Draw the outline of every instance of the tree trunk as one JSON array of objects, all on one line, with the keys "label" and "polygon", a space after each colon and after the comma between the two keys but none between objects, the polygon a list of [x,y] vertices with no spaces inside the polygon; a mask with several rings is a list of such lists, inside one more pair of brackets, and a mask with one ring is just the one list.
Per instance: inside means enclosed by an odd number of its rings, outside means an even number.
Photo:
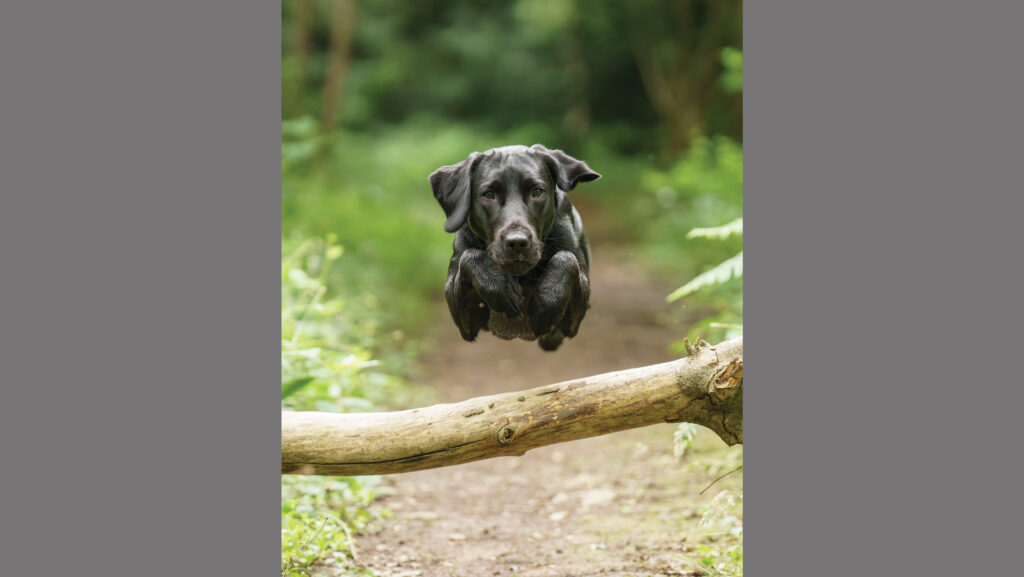
[{"label": "tree trunk", "polygon": [[[730,22],[741,12],[741,3],[731,0],[675,0],[670,3],[671,14],[663,14],[648,4],[630,3],[631,46],[643,86],[653,109],[661,119],[667,134],[667,158],[674,159],[686,149],[694,136],[705,131],[706,112],[715,101],[721,98],[719,87],[720,72],[719,53],[724,46],[738,45],[742,38],[733,38],[734,27]],[[668,18],[672,24],[671,38],[659,38],[648,31],[650,21],[657,18]],[[667,43],[675,47],[670,55],[664,48]]]},{"label": "tree trunk", "polygon": [[367,475],[404,472],[458,464],[499,456],[523,455],[528,449],[665,422],[689,422],[709,427],[729,445],[743,442],[742,405],[743,343],[741,338],[711,346],[702,341],[690,348],[690,355],[675,361],[599,375],[521,391],[476,398],[461,402],[396,412],[351,414],[308,412],[282,412],[282,474]]},{"label": "tree trunk", "polygon": [[312,48],[312,32],[314,12],[313,0],[295,0],[294,27],[294,38],[293,51],[296,62],[297,75],[296,82],[300,87],[304,87],[309,58]]},{"label": "tree trunk", "polygon": [[341,100],[344,93],[344,86],[351,60],[351,49],[356,10],[356,0],[334,0],[332,4],[332,17],[329,60],[324,83],[321,128],[323,134],[332,134],[340,112]]}]

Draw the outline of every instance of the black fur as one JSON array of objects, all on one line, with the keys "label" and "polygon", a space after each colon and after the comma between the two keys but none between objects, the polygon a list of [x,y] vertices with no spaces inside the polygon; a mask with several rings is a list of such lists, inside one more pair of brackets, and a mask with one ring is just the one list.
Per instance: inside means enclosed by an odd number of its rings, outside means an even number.
[{"label": "black fur", "polygon": [[538,146],[510,146],[472,153],[465,161],[435,170],[429,177],[435,197],[446,213],[445,231],[456,232],[445,291],[452,318],[465,341],[474,341],[480,330],[487,330],[502,338],[537,339],[544,350],[557,350],[565,337],[575,337],[588,307],[590,251],[579,216],[566,193],[580,183],[601,178],[584,163],[560,151]]}]

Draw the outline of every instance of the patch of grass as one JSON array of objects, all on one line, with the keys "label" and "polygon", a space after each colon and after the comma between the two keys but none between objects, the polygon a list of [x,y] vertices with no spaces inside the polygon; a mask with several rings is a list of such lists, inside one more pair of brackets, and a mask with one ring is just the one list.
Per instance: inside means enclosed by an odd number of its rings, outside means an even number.
[{"label": "patch of grass", "polygon": [[371,517],[366,507],[375,497],[372,487],[377,480],[356,479],[343,477],[282,477],[282,577],[308,577],[311,565],[325,562],[348,567],[357,557],[352,534],[364,527]]}]

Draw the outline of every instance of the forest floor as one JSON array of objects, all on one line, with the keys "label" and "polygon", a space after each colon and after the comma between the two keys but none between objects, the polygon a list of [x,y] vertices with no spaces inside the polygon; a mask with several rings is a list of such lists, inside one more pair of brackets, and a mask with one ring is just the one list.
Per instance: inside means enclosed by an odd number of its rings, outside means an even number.
[{"label": "forest floor", "polygon": [[[719,491],[740,486],[742,474],[728,475],[703,495],[698,494],[720,475],[732,468],[740,447],[729,448],[712,433],[702,428],[686,456],[679,463],[672,455],[674,424],[664,424],[535,449],[520,457],[500,457],[462,465],[386,477],[377,490],[381,496],[374,506],[390,512],[356,537],[357,565],[380,577],[486,576],[551,577],[594,575],[617,577],[705,575],[697,559],[721,538],[698,526],[704,510]],[[422,362],[417,380],[434,388],[443,403],[523,389],[606,372],[672,360],[666,345],[682,336],[682,328],[667,325],[670,308],[664,297],[676,286],[658,280],[632,262],[627,250],[605,245],[594,249],[591,307],[576,338],[566,341],[556,353],[544,353],[535,342],[505,341],[483,332],[476,343],[462,342],[443,305],[438,307],[434,353]],[[317,575],[349,575],[352,568],[321,567]]]}]

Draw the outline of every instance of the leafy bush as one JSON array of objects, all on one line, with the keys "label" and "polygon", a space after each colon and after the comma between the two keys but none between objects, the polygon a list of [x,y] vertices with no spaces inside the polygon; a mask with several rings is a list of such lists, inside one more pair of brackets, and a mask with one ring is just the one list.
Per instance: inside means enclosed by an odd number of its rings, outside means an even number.
[{"label": "leafy bush", "polygon": [[[722,140],[715,145],[713,166],[707,162],[710,157],[706,140],[692,158],[688,157],[666,180],[681,186],[703,184],[719,191],[719,209],[724,209],[719,222],[728,218],[731,211],[740,213],[724,225],[692,228],[686,236],[688,240],[716,243],[723,249],[738,252],[708,268],[667,296],[669,302],[698,298],[712,302],[712,313],[690,328],[690,338],[704,335],[714,341],[742,336],[743,266],[742,236],[743,232],[742,205],[742,151]],[[704,531],[703,535],[714,539],[711,544],[702,544],[690,553],[697,559],[683,558],[701,572],[715,576],[743,576],[743,555],[742,488],[736,491],[724,490],[717,493],[704,509],[699,528]],[[725,470],[712,484],[742,469],[743,449],[741,444],[726,453],[724,459],[696,460],[688,463],[688,469],[699,468],[716,475]],[[723,87],[728,91],[742,91],[742,52],[727,47],[721,55],[726,71],[722,78]],[[685,423],[679,426],[674,437],[674,453],[677,460],[681,459],[692,445],[700,427]],[[682,340],[671,345],[676,352],[683,354],[686,348]],[[714,168],[699,178],[700,167],[706,168]],[[722,155],[717,148],[723,145]],[[706,175],[716,175],[709,180]]]},{"label": "leafy bush", "polygon": [[714,544],[701,544],[695,552],[699,563],[707,573],[713,576],[743,576],[743,547],[742,492],[723,490],[716,494],[705,508],[698,526],[704,531],[703,535],[715,538]]},{"label": "leafy bush", "polygon": [[[702,516],[696,530],[687,532],[695,539],[684,545],[684,555],[679,558],[694,568],[696,573],[715,576],[734,577],[743,575],[743,493],[741,484],[740,488],[719,490],[701,509]],[[686,459],[685,471],[696,471],[716,477],[700,494],[706,493],[722,481],[742,471],[743,449],[741,445],[732,447],[727,450],[698,450],[691,456],[690,449],[695,443],[704,444],[712,437],[714,445],[721,446],[721,441],[711,432],[696,425],[684,423],[679,426],[674,437],[674,452],[677,460]]]},{"label": "leafy bush", "polygon": [[[706,534],[720,539],[722,546],[700,545],[696,552],[701,570],[711,575],[741,576],[743,571],[743,555],[742,490],[735,492],[726,490],[718,493],[707,506],[699,526]],[[742,335],[742,250],[738,254],[714,266],[682,286],[667,297],[670,302],[703,291],[716,295],[722,302],[717,316],[702,321],[691,333],[703,327],[725,329],[724,339]],[[720,227],[693,229],[686,237],[724,240],[742,235],[742,217]],[[733,467],[724,476],[742,470],[742,445],[728,453],[726,459],[707,462],[698,461],[688,464],[692,468],[701,467],[715,475],[723,467]],[[674,436],[674,453],[677,460],[683,457],[692,444],[699,429],[696,425],[685,423],[679,426]],[[686,348],[681,341],[671,345],[681,352]],[[722,319],[735,320],[731,323],[722,323]]]},{"label": "leafy bush", "polygon": [[[741,576],[743,572],[743,555],[742,490],[735,492],[726,490],[718,493],[706,507],[699,526],[708,535],[718,538],[722,546],[700,545],[696,552],[701,571],[717,576]],[[723,338],[732,338],[742,335],[742,250],[736,255],[719,263],[682,286],[667,297],[668,301],[676,301],[703,291],[718,299],[717,314],[700,322],[691,329],[691,334],[706,329],[718,329],[724,332]],[[687,238],[726,240],[742,235],[742,217],[719,227],[692,229]],[[742,469],[742,445],[727,453],[725,459],[710,462],[696,461],[689,464],[689,468],[702,468],[713,474],[724,468],[729,467],[726,476]],[[677,460],[683,457],[692,444],[699,429],[696,425],[685,423],[679,426],[674,436],[674,453]],[[682,354],[686,347],[681,340],[671,346]]]},{"label": "leafy bush", "polygon": [[371,518],[365,507],[376,497],[370,486],[376,483],[376,478],[364,478],[358,479],[342,477],[282,477],[282,577],[305,577],[309,574],[307,569],[315,563],[329,560],[346,566],[356,556],[352,533],[362,529]]},{"label": "leafy bush", "polygon": [[645,193],[639,200],[635,209],[637,217],[649,222],[640,241],[647,246],[646,257],[659,268],[679,271],[681,266],[685,268],[682,276],[690,276],[693,270],[709,262],[720,262],[736,243],[728,243],[721,247],[708,244],[681,244],[679,236],[681,231],[728,222],[742,216],[743,184],[743,154],[740,145],[724,137],[713,139],[701,137],[695,139],[684,158],[665,171],[649,171],[643,175],[641,180]]},{"label": "leafy bush", "polygon": [[[736,338],[742,334],[742,294],[743,250],[737,254],[721,262],[697,276],[666,297],[669,302],[677,301],[689,295],[702,292],[717,299],[716,314],[704,319],[691,328],[690,333],[693,338],[698,333],[716,333],[712,338],[716,340]],[[743,222],[741,218],[719,227],[693,229],[688,233],[687,238],[699,238],[723,240],[741,236],[743,231]],[[681,341],[672,344],[674,350],[681,351],[685,350],[685,344]]]},{"label": "leafy bush", "polygon": [[[334,237],[308,239],[294,234],[284,241],[282,264],[282,403],[284,409],[343,412],[372,410],[379,404],[387,404],[401,398],[408,388],[402,379],[383,370],[380,363],[372,358],[375,332],[367,325],[353,322],[352,294],[347,295],[329,283],[334,265],[344,259],[343,250]],[[361,529],[371,517],[366,507],[374,499],[373,478],[282,476],[282,575],[292,577],[308,575],[307,568],[318,561],[346,562],[353,554],[352,533]]]},{"label": "leafy bush", "polygon": [[[366,349],[352,343],[355,339],[353,329],[344,320],[345,302],[340,297],[328,294],[327,282],[332,264],[342,256],[342,248],[331,239],[296,239],[282,260],[282,403],[285,408],[332,411],[367,409],[371,407],[362,387],[366,369],[375,366]],[[282,476],[282,574],[291,577],[306,575],[305,568],[320,558],[343,558],[352,550],[350,531],[367,516],[363,507],[373,496],[357,480],[349,478],[294,477]]]},{"label": "leafy bush", "polygon": [[405,385],[399,378],[376,369],[381,363],[372,359],[373,331],[365,324],[353,323],[349,304],[342,296],[329,294],[327,284],[333,264],[342,257],[343,251],[331,236],[326,239],[302,239],[294,235],[288,245],[294,245],[282,261],[282,402],[286,408],[334,412],[371,410],[377,402],[399,395]]}]

